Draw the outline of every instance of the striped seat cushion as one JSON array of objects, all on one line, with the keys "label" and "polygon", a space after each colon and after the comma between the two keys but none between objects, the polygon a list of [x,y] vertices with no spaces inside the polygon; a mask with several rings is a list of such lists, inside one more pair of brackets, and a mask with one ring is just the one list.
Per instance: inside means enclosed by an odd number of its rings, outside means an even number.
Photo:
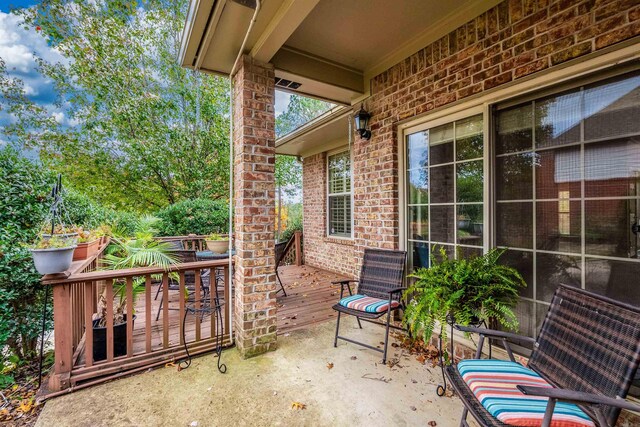
[{"label": "striped seat cushion", "polygon": [[[358,294],[340,299],[339,304],[350,309],[372,313],[379,313],[386,312],[389,308],[389,301]],[[399,302],[392,300],[391,307],[395,308],[399,306]]]},{"label": "striped seat cushion", "polygon": [[[489,413],[503,423],[516,426],[541,426],[548,399],[544,397],[528,396],[520,392],[515,386],[524,385],[539,387],[552,387],[549,383],[533,371],[515,362],[483,359],[484,360],[463,360],[458,365],[458,369],[463,379],[480,402]],[[595,427],[593,421],[575,404],[561,402],[557,402],[552,419],[551,427]]]}]

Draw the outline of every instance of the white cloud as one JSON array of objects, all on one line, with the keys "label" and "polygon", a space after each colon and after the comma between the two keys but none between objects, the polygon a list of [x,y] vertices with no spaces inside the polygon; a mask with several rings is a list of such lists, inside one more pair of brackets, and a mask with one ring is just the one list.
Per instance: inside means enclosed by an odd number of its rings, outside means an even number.
[{"label": "white cloud", "polygon": [[[40,74],[37,69],[36,55],[52,63],[67,61],[56,49],[49,46],[46,39],[34,28],[25,28],[21,17],[13,14],[0,11],[0,57],[5,62],[8,74],[13,78],[20,79],[23,83],[23,88],[25,95],[35,102],[46,107],[52,113],[56,112],[54,116],[59,123],[69,123],[63,113],[57,113],[58,109],[53,104],[56,98],[56,94],[53,82]],[[0,115],[0,126],[12,122],[16,119],[5,113]]]},{"label": "white cloud", "polygon": [[278,116],[287,109],[291,95],[287,92],[276,90],[275,93],[275,115]]}]

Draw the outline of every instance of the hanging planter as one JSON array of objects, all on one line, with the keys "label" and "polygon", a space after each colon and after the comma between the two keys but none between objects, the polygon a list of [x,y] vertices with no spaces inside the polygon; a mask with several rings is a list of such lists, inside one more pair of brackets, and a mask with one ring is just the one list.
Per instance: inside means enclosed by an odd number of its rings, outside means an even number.
[{"label": "hanging planter", "polygon": [[84,260],[89,258],[95,254],[98,250],[100,245],[101,238],[96,236],[95,234],[89,231],[85,231],[82,227],[76,229],[78,236],[78,243],[73,255],[73,261]]},{"label": "hanging planter", "polygon": [[72,263],[74,251],[76,247],[75,239],[71,238],[64,238],[56,236],[51,236],[46,239],[42,238],[38,240],[34,246],[30,248],[36,270],[43,275],[61,273],[69,269]]},{"label": "hanging planter", "polygon": [[62,197],[62,190],[61,175],[59,174],[50,196],[52,200],[49,212],[49,216],[46,222],[46,228],[42,230],[36,241],[30,248],[36,270],[43,275],[61,273],[68,270],[72,263],[74,250],[77,244],[78,234],[76,230],[65,227],[61,215],[65,212]]}]

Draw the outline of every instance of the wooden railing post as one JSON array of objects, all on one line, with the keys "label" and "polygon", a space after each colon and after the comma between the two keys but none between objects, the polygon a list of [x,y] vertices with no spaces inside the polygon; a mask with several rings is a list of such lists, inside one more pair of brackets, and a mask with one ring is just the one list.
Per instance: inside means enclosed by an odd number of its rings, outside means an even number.
[{"label": "wooden railing post", "polygon": [[295,242],[296,262],[296,266],[301,266],[302,264],[301,242],[301,234],[303,234],[299,231],[295,231],[294,236]]},{"label": "wooden railing post", "polygon": [[70,374],[73,366],[73,333],[72,322],[71,289],[72,285],[69,283],[52,285],[54,320],[54,352],[55,360],[52,372],[49,378],[49,387],[51,391],[59,391],[70,387]]}]

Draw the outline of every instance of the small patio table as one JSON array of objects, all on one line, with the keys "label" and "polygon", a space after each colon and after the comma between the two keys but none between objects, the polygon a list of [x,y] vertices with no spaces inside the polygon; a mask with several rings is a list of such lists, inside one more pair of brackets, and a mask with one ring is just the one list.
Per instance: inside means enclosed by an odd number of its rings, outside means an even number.
[{"label": "small patio table", "polygon": [[[207,251],[198,251],[196,252],[196,256],[197,260],[201,261],[208,260],[212,260],[225,259],[229,257],[229,253],[227,252],[221,254],[215,253],[211,252],[213,251],[205,250]],[[236,251],[232,249],[231,256],[235,255]]]}]

